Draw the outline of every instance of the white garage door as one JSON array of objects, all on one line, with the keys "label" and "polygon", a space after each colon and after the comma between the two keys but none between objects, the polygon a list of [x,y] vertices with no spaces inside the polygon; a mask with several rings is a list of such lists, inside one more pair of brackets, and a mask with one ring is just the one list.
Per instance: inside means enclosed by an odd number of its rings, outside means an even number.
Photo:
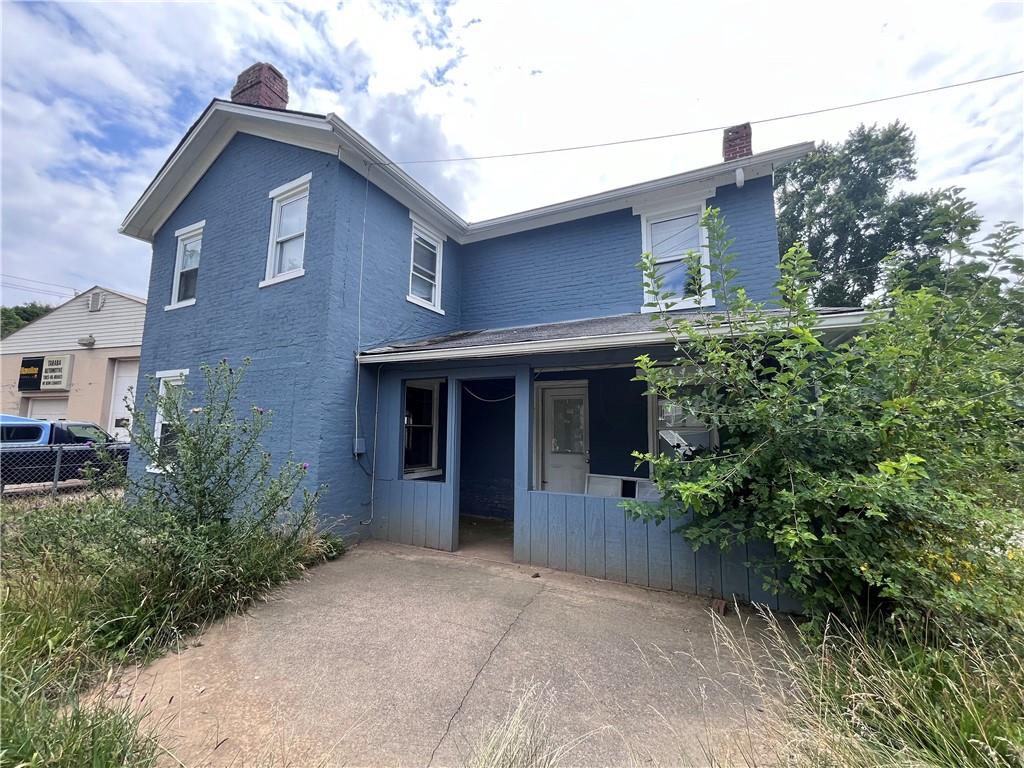
[{"label": "white garage door", "polygon": [[66,419],[68,410],[68,398],[39,398],[38,397],[30,399],[29,417],[44,420],[51,420]]}]

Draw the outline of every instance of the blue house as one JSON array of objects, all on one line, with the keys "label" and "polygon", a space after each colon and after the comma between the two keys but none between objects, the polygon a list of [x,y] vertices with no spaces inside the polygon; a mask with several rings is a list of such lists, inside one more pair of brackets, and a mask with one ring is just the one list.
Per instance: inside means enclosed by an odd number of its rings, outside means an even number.
[{"label": "blue house", "polygon": [[[703,240],[699,217],[707,206],[720,208],[734,240],[742,281],[752,298],[770,300],[777,273],[778,249],[772,189],[773,170],[813,149],[811,142],[752,154],[749,124],[726,131],[723,162],[659,179],[480,222],[466,222],[336,116],[287,111],[287,82],[271,65],[258,64],[241,74],[229,101],[215,100],[202,113],[125,219],[120,232],[152,243],[153,257],[138,386],[154,375],[162,385],[197,386],[201,363],[252,358],[243,399],[274,411],[268,446],[278,460],[289,454],[310,465],[309,482],[328,486],[320,510],[349,533],[444,550],[456,550],[488,531],[515,561],[655,587],[771,601],[745,564],[758,552],[694,551],[668,527],[634,521],[619,507],[622,498],[650,497],[654,491],[644,468],[636,469],[631,451],[706,444],[715,438],[702,425],[679,420],[633,380],[636,355],[671,351],[643,309],[645,297],[637,262],[652,250],[666,271]],[[822,315],[822,324],[839,330],[856,326],[862,315],[851,311]],[[709,291],[680,301],[678,311],[716,304]]]}]

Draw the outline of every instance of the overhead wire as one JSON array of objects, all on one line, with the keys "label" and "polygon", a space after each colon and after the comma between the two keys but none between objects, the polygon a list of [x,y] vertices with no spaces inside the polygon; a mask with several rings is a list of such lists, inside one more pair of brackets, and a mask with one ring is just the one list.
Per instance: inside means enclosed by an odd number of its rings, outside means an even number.
[{"label": "overhead wire", "polygon": [[[373,163],[380,166],[426,164],[474,161],[543,155],[648,142],[721,131],[733,126],[729,125],[718,125],[669,133],[585,144],[512,152],[442,158],[427,158],[403,160],[392,160]],[[769,123],[801,117],[805,117],[923,95],[1023,75],[1024,70],[1016,70],[999,74],[881,97],[746,121],[752,125]]]}]

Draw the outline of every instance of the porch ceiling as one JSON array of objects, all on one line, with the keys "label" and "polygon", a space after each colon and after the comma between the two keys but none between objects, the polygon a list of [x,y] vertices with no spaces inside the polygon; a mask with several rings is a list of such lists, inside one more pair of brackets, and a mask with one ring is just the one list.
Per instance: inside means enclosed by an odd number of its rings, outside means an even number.
[{"label": "porch ceiling", "polygon": [[[429,338],[399,340],[361,352],[358,358],[361,363],[489,358],[521,354],[626,348],[641,345],[669,343],[670,339],[665,333],[657,330],[657,315],[645,313],[631,313],[604,317],[504,328],[459,331]],[[823,307],[816,310],[820,318],[818,329],[840,333],[855,329],[866,320],[868,313],[861,309]],[[691,312],[670,313],[679,316],[695,313]],[[782,310],[768,310],[782,314]]]}]

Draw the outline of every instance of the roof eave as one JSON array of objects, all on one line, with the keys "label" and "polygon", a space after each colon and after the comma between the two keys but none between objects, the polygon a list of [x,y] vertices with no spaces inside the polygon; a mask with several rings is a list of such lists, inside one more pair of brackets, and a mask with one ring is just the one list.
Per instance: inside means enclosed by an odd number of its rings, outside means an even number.
[{"label": "roof eave", "polygon": [[[542,354],[581,351],[595,351],[672,343],[673,339],[670,334],[660,331],[645,331],[545,340],[512,342],[479,346],[412,350],[388,352],[361,352],[357,359],[360,364],[376,364],[381,363],[443,361],[505,357],[529,354]],[[814,330],[827,331],[844,331],[857,330],[872,314],[868,309],[820,316]],[[728,326],[707,328],[708,334],[725,336],[729,334]]]},{"label": "roof eave", "polygon": [[472,242],[631,207],[653,196],[665,195],[703,186],[718,186],[734,182],[736,169],[754,169],[754,173],[745,173],[745,179],[751,179],[766,175],[786,164],[804,156],[814,149],[814,142],[804,142],[669,176],[500,217],[470,223],[463,242]]},{"label": "roof eave", "polygon": [[814,142],[805,142],[662,178],[478,222],[465,221],[338,116],[271,110],[214,99],[193,124],[117,229],[120,233],[148,243],[174,210],[166,201],[185,197],[235,134],[241,132],[293,144],[336,155],[342,161],[460,243],[468,243],[630,207],[648,198],[728,182],[738,168],[744,168],[747,178],[756,178],[813,150]]}]

